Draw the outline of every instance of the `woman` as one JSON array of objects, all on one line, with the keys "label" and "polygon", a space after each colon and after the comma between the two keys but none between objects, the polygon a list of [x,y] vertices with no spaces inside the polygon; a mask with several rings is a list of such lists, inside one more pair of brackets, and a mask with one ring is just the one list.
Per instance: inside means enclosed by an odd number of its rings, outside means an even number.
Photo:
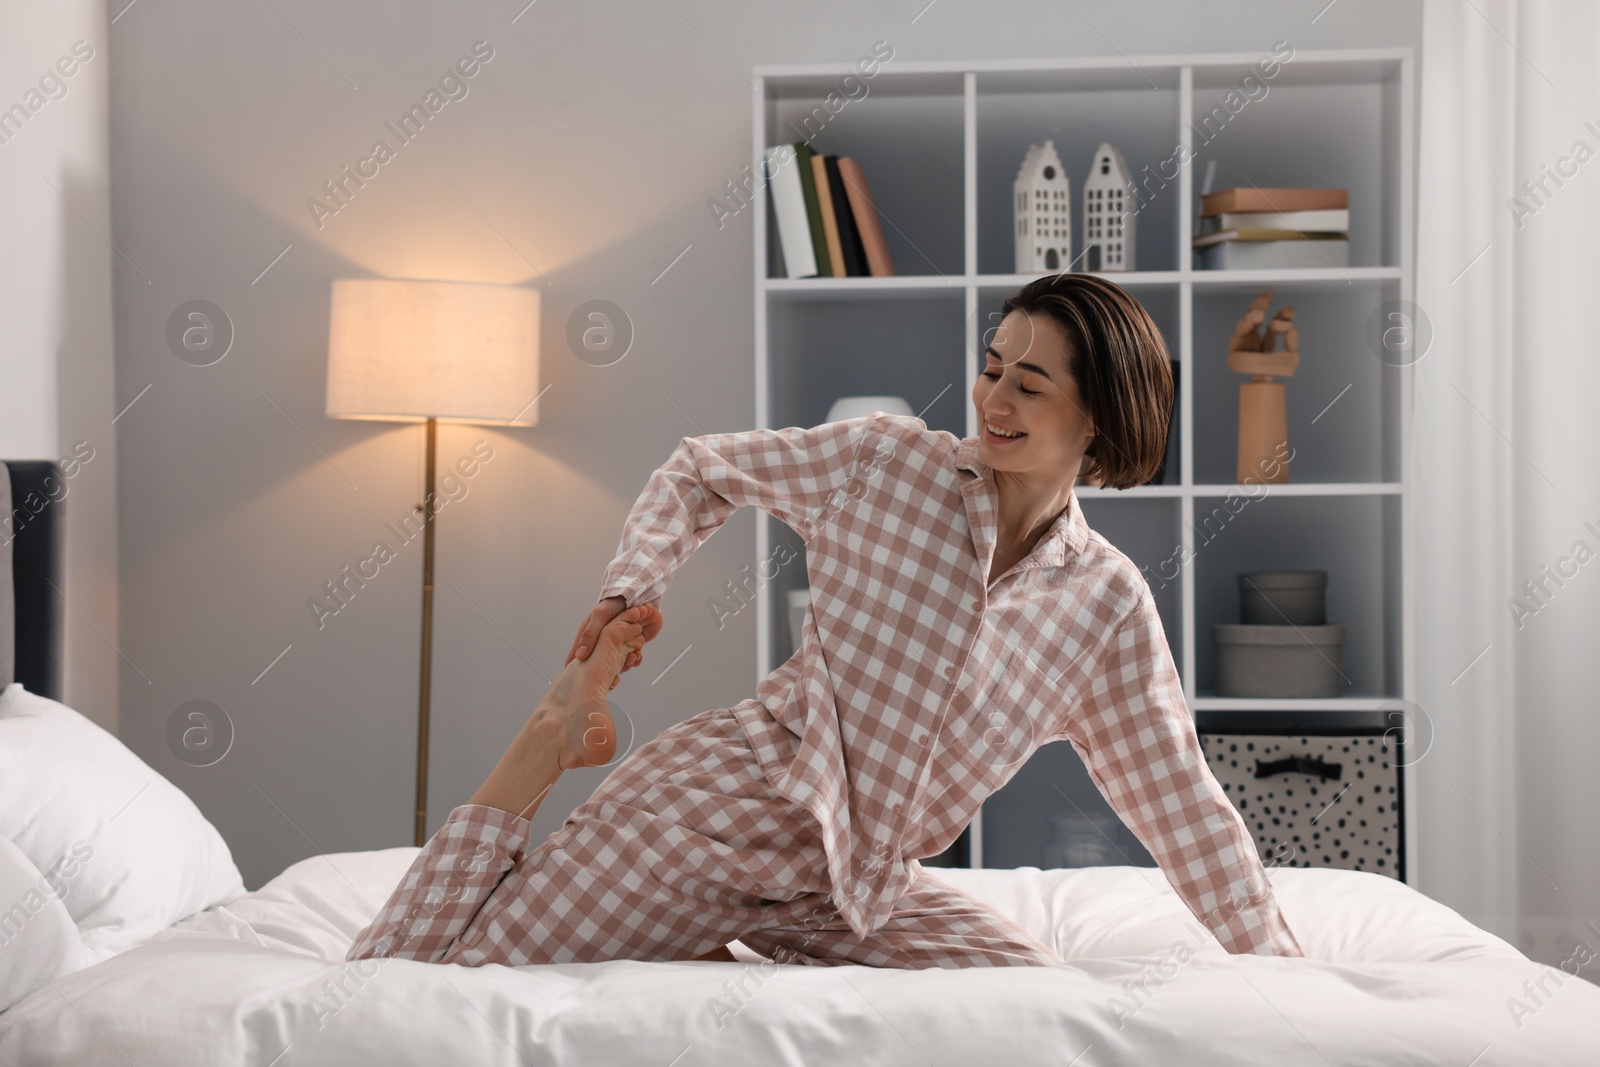
[{"label": "woman", "polygon": [[[1086,525],[1071,491],[1080,469],[1113,489],[1142,484],[1160,462],[1174,393],[1164,341],[1142,306],[1115,284],[1087,274],[1040,277],[1009,298],[972,393],[981,433],[967,440],[928,430],[919,419],[879,415],[803,428],[686,437],[644,488],[562,674],[471,802],[452,811],[348,957],[387,956],[476,965],[640,959],[728,959],[732,939],[779,961],[904,967],[1056,964],[1062,959],[1018,926],[937,880],[917,861],[947,849],[987,798],[1044,742],[1069,740],[1112,808],[1132,828],[1190,909],[1231,953],[1304,955],[1281,915],[1246,827],[1207,768],[1149,590],[1135,565]],[[657,604],[676,568],[742,504],[757,505],[791,525],[806,542],[811,595],[799,651],[737,706],[698,713],[630,753],[548,840],[530,843],[528,819],[563,769],[607,762],[616,744],[604,697],[662,628]]]}]

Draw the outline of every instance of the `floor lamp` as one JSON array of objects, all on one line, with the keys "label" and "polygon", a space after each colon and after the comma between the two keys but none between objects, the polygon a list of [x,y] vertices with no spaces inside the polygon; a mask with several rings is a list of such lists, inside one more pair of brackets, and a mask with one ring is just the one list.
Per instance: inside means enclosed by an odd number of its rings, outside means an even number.
[{"label": "floor lamp", "polygon": [[427,804],[433,606],[436,422],[440,421],[513,426],[536,425],[539,366],[539,292],[516,287],[460,282],[347,279],[332,282],[326,408],[329,418],[426,422],[426,471],[422,511],[423,530],[422,595],[414,844],[424,845]]}]

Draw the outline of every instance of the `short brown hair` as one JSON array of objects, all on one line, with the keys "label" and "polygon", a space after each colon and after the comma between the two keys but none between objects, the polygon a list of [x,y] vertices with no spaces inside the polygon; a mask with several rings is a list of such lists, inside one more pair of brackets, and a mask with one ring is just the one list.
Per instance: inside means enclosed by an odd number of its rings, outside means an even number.
[{"label": "short brown hair", "polygon": [[1043,276],[1021,287],[1002,305],[1002,318],[1014,311],[1047,316],[1061,325],[1069,341],[1068,368],[1078,387],[1096,434],[1086,454],[1085,476],[1097,476],[1104,487],[1123,489],[1146,483],[1162,463],[1174,399],[1174,385],[1168,347],[1146,309],[1123,288],[1099,276],[1083,273],[1063,273]]}]

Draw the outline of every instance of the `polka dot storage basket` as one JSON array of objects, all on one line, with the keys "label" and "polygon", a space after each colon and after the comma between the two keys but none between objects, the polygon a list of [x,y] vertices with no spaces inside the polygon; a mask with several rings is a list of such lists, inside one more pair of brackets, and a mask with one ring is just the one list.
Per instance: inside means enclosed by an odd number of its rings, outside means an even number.
[{"label": "polka dot storage basket", "polygon": [[1291,713],[1199,711],[1196,726],[1210,769],[1248,825],[1263,863],[1269,866],[1330,867],[1367,871],[1405,880],[1402,768],[1409,759],[1400,715],[1378,710],[1353,712]]}]

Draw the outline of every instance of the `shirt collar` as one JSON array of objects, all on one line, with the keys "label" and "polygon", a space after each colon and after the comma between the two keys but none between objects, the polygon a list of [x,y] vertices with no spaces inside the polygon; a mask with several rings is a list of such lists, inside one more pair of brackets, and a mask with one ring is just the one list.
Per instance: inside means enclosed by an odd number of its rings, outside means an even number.
[{"label": "shirt collar", "polygon": [[[1090,530],[1083,517],[1080,503],[1074,491],[1067,506],[1038,542],[1032,554],[1041,563],[1057,566],[1065,565],[1065,554],[1069,550],[1075,554],[1083,551]],[[979,458],[977,439],[973,437],[959,439],[955,453],[956,468],[967,470],[985,481],[996,495],[992,469]]]}]

